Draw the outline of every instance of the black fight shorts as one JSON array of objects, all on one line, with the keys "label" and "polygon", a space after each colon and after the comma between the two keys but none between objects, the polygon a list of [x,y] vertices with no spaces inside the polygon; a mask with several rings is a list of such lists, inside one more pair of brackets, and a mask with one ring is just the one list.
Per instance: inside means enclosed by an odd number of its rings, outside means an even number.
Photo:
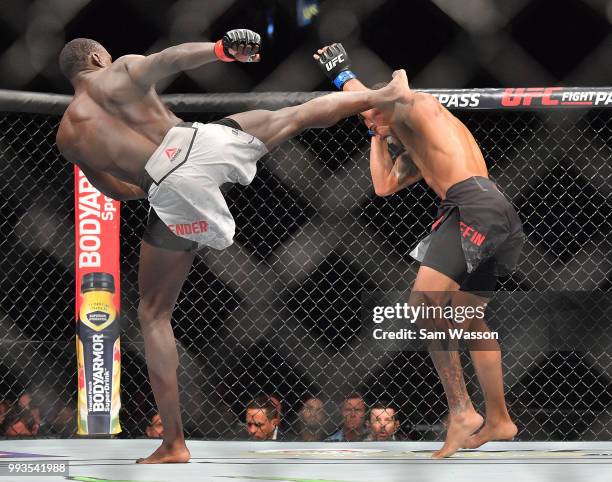
[{"label": "black fight shorts", "polygon": [[432,228],[432,232],[410,254],[424,265],[444,274],[459,284],[462,291],[477,292],[491,292],[495,290],[497,277],[510,274],[514,271],[524,243],[524,235],[521,222],[513,206],[490,179],[474,176],[451,186],[439,207],[437,219]]}]

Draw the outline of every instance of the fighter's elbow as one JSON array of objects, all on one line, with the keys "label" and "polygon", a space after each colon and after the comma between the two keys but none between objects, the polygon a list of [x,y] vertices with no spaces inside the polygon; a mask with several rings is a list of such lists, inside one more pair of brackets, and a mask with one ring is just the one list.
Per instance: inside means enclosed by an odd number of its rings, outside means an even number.
[{"label": "fighter's elbow", "polygon": [[386,185],[387,184],[374,184],[374,191],[377,197],[386,197],[394,193],[395,192],[391,187]]},{"label": "fighter's elbow", "polygon": [[377,197],[385,198],[394,193],[392,192],[387,191],[383,191],[381,192],[377,192]]},{"label": "fighter's elbow", "polygon": [[112,199],[116,201],[122,201],[121,197],[119,193],[105,188],[101,188],[97,186],[94,186],[101,194],[108,198]]},{"label": "fighter's elbow", "polygon": [[91,182],[91,179],[90,182],[100,193],[106,197],[114,200],[119,201],[123,200],[121,194],[116,190],[111,188],[104,183],[98,182]]}]

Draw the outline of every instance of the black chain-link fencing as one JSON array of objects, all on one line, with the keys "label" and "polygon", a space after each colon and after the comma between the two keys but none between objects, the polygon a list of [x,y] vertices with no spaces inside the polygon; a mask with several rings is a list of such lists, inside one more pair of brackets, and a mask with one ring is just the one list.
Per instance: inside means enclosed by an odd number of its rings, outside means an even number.
[{"label": "black chain-link fencing", "polygon": [[[365,292],[407,290],[419,266],[407,254],[428,231],[436,213],[436,198],[423,182],[387,198],[374,196],[368,171],[368,137],[355,117],[329,129],[308,131],[274,150],[261,161],[257,176],[250,186],[231,186],[224,192],[238,227],[234,245],[224,251],[204,250],[197,256],[174,313],[173,322],[180,358],[180,387],[186,435],[192,438],[223,439],[247,438],[244,422],[245,405],[258,394],[275,394],[282,404],[281,429],[287,438],[300,436],[299,402],[309,393],[323,400],[328,417],[323,429],[330,434],[340,425],[339,405],[350,392],[362,393],[367,405],[386,398],[399,408],[403,436],[414,439],[439,438],[446,407],[445,396],[427,352],[412,351],[384,352],[373,350],[360,311]],[[74,435],[75,427],[61,408],[74,409],[76,394],[73,171],[53,145],[60,116],[25,113],[7,113],[0,115],[0,260],[2,275],[0,293],[0,399],[15,400],[24,390],[32,393],[42,419],[39,435]],[[609,110],[598,108],[577,109],[457,111],[457,115],[473,132],[487,160],[493,178],[517,208],[528,237],[516,274],[499,281],[498,289],[511,293],[534,291],[610,293],[612,284],[612,123]],[[612,435],[612,334],[602,329],[592,346],[576,351],[514,349],[502,354],[510,413],[519,425],[521,440],[608,440]],[[121,250],[122,292],[122,435],[141,437],[155,411],[137,319],[139,242],[146,222],[148,203],[135,201],[122,204]],[[482,400],[470,360],[464,357],[468,389],[481,409]],[[209,121],[223,116],[205,111],[183,115],[184,120]],[[589,333],[593,320],[584,319],[582,329]]]}]

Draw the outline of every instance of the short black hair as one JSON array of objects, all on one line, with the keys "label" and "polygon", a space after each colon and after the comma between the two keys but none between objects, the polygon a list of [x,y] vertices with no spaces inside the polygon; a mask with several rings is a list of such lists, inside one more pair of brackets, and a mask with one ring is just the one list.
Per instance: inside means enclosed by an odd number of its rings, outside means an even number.
[{"label": "short black hair", "polygon": [[300,405],[303,406],[311,400],[315,399],[320,400],[322,401],[320,396],[317,394],[313,392],[306,392],[300,399]]},{"label": "short black hair", "polygon": [[370,418],[373,410],[393,410],[394,412],[393,417],[396,421],[399,420],[399,410],[396,405],[392,402],[388,400],[378,400],[370,406],[369,414]]},{"label": "short black hair", "polygon": [[88,66],[88,59],[91,54],[97,52],[101,52],[105,49],[100,43],[94,40],[86,38],[77,38],[67,43],[62,50],[59,57],[60,68],[63,74],[70,80],[77,74]]},{"label": "short black hair", "polygon": [[262,395],[257,396],[247,404],[246,409],[257,409],[265,411],[266,417],[268,420],[272,420],[280,416],[279,415],[276,406],[272,401],[268,395]]}]

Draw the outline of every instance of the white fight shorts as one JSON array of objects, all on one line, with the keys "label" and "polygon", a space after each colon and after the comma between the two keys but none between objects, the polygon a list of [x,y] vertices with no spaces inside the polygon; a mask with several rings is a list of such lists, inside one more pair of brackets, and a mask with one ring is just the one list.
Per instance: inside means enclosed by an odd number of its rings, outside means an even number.
[{"label": "white fight shorts", "polygon": [[218,124],[204,124],[196,122],[190,126],[180,125],[170,129],[159,146],[147,162],[145,169],[153,181],[148,191],[148,198],[151,206],[170,231],[181,237],[197,243],[198,249],[207,246],[217,249],[224,249],[232,244],[235,231],[235,223],[219,187],[226,182],[249,185],[256,174],[256,162],[269,151],[260,140],[238,129]]}]

